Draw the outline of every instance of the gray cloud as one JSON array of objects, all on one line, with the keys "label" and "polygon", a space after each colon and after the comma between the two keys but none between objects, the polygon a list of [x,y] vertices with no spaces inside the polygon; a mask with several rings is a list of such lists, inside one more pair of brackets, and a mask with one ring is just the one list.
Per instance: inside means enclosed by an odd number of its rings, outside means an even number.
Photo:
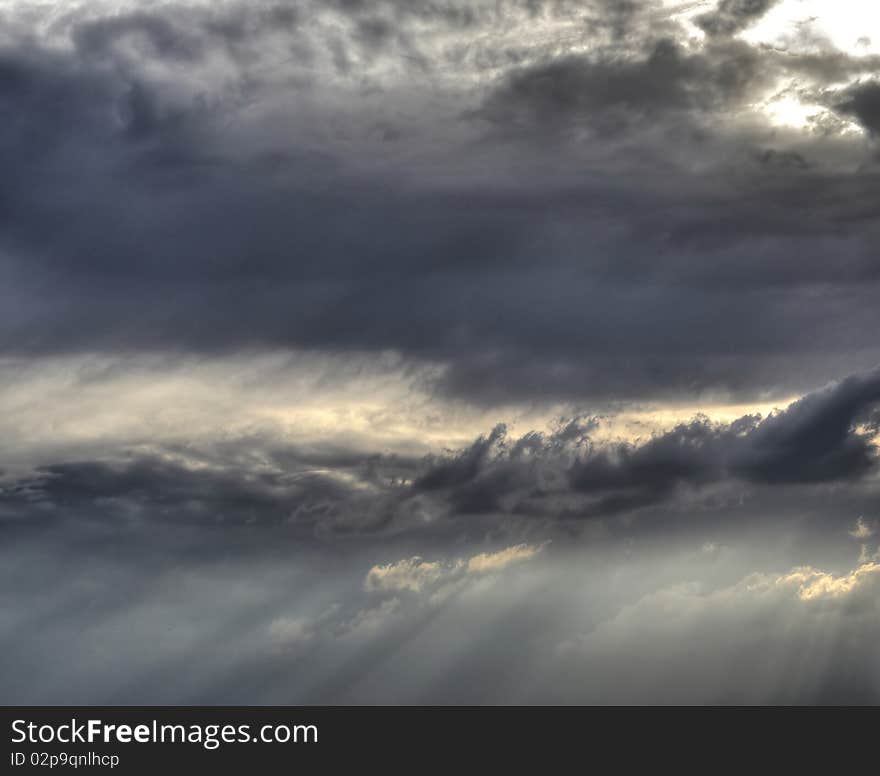
[{"label": "gray cloud", "polygon": [[[112,16],[75,17],[52,49],[19,36],[4,45],[0,97],[9,116],[0,136],[3,270],[6,280],[0,346],[6,353],[173,351],[226,352],[248,348],[306,347],[342,351],[396,350],[414,361],[444,365],[440,388],[479,401],[542,396],[681,396],[716,391],[746,398],[766,389],[781,396],[876,361],[873,244],[877,235],[867,202],[877,195],[877,176],[852,139],[838,138],[830,145],[809,136],[756,127],[738,114],[779,76],[798,72],[820,90],[833,79],[870,70],[874,58],[774,53],[739,41],[717,40],[695,50],[650,3],[627,6],[614,15],[602,4],[592,6],[594,54],[572,56],[541,44],[490,64],[451,60],[444,36],[480,29],[502,11],[463,4],[420,5],[346,4],[323,12],[343,14],[348,57],[364,66],[362,79],[331,73],[322,23],[303,25],[301,6],[231,5],[208,11],[180,7]],[[476,87],[414,93],[399,80],[438,77],[453,66],[474,74]],[[505,16],[568,25],[573,6],[509,4]],[[829,101],[870,130],[867,84]],[[380,59],[360,60],[359,46],[382,50]],[[430,25],[416,44],[409,24]],[[407,173],[403,159],[422,158],[421,168]],[[792,362],[782,374],[772,366],[780,357]],[[366,42],[364,28],[388,32]]]},{"label": "gray cloud", "polygon": [[266,461],[261,468],[241,462],[237,466],[221,459],[194,461],[172,456],[127,455],[122,460],[66,462],[41,467],[31,475],[12,481],[0,490],[0,512],[9,530],[27,530],[30,523],[77,519],[123,521],[134,519],[215,527],[249,525],[286,527],[292,535],[311,537],[393,531],[396,520],[413,519],[398,495],[399,484],[416,464],[389,457],[359,455],[355,453],[300,456],[294,451],[277,450],[273,466],[273,450],[261,448],[258,453]]},{"label": "gray cloud", "polygon": [[853,117],[872,135],[876,135],[880,130],[880,83],[873,81],[859,83],[846,89],[842,95],[843,99],[836,106],[838,111]]},{"label": "gray cloud", "polygon": [[712,11],[697,16],[695,22],[708,36],[728,36],[736,33],[751,25],[759,19],[771,8],[777,4],[778,0],[720,0],[716,8]]},{"label": "gray cloud", "polygon": [[526,537],[529,521],[552,537],[558,521],[611,518],[688,502],[694,494],[728,488],[744,493],[751,487],[788,492],[796,504],[811,487],[858,482],[876,469],[877,451],[871,429],[872,411],[880,400],[880,377],[875,371],[820,390],[767,417],[748,415],[726,424],[701,417],[650,437],[625,444],[594,439],[601,422],[591,416],[561,422],[555,431],[511,437],[503,424],[464,449],[420,460],[340,451],[305,453],[248,440],[198,459],[169,450],[164,457],[130,454],[121,460],[70,462],[48,465],[29,476],[10,480],[0,493],[0,509],[10,525],[88,515],[113,520],[132,518],[211,525],[249,524],[285,526],[294,534],[319,538],[381,534],[450,536],[460,532],[474,536],[501,525]]},{"label": "gray cloud", "polygon": [[128,14],[86,22],[76,26],[71,34],[77,49],[88,57],[104,57],[112,54],[116,45],[132,38],[142,38],[152,50],[145,52],[148,56],[176,59],[186,61],[196,59],[200,54],[200,41],[182,32],[168,19],[158,15],[142,12],[136,12]]},{"label": "gray cloud", "polygon": [[[575,422],[549,438],[531,433],[509,444],[502,426],[453,457],[436,463],[413,484],[418,491],[447,490],[456,511],[477,513],[509,510],[528,512],[530,507],[540,512],[555,501],[559,515],[599,516],[634,510],[670,499],[681,486],[698,488],[727,480],[778,486],[853,480],[871,471],[876,463],[876,449],[871,433],[857,431],[857,422],[869,420],[871,408],[880,400],[880,376],[876,373],[851,377],[830,388],[809,395],[783,410],[766,417],[745,416],[727,425],[700,418],[642,442],[592,447],[589,437],[590,423],[582,427]],[[574,504],[560,500],[562,495],[585,494],[588,502]]]},{"label": "gray cloud", "polygon": [[728,425],[716,425],[703,418],[679,427],[636,447],[626,446],[594,456],[575,466],[571,475],[574,488],[589,493],[611,493],[601,503],[607,508],[622,508],[665,497],[679,484],[698,486],[728,477],[773,484],[819,482],[853,478],[868,472],[876,463],[876,449],[870,439],[854,431],[855,421],[880,400],[880,377],[876,373],[863,378],[851,377],[832,389],[807,396],[784,411],[767,417],[746,416]]},{"label": "gray cloud", "polygon": [[746,44],[722,44],[697,54],[686,53],[673,39],[661,39],[652,45],[645,58],[592,60],[588,57],[559,59],[513,73],[506,84],[494,92],[476,115],[501,126],[507,131],[534,125],[585,124],[601,132],[616,133],[626,129],[629,121],[645,122],[675,111],[694,109],[707,110],[729,109],[760,86],[763,75],[760,55]]}]

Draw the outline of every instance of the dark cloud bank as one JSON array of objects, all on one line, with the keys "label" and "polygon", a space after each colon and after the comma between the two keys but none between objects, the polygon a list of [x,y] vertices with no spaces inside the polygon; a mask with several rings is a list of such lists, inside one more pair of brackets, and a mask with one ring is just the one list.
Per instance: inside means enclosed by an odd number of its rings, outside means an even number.
[{"label": "dark cloud bank", "polygon": [[[304,347],[344,351],[396,350],[415,360],[445,364],[444,390],[471,398],[692,396],[707,389],[747,396],[802,390],[876,362],[876,169],[873,156],[877,59],[821,48],[809,53],[772,51],[731,37],[772,4],[727,1],[696,19],[708,37],[698,45],[652,3],[606,3],[402,4],[343,4],[226,4],[63,16],[41,35],[32,17],[9,10],[0,60],[0,103],[7,120],[0,131],[0,245],[4,280],[0,348],[7,353],[157,350],[226,352],[248,348]],[[450,42],[493,25],[500,18],[556,24],[570,20],[590,53],[559,53],[551,38],[494,48],[484,40],[459,49]],[[813,132],[774,128],[749,108],[786,78],[797,78],[802,93],[830,110]],[[834,121],[852,120],[864,130],[841,134]],[[454,71],[461,75],[446,88],[435,85]]]}]

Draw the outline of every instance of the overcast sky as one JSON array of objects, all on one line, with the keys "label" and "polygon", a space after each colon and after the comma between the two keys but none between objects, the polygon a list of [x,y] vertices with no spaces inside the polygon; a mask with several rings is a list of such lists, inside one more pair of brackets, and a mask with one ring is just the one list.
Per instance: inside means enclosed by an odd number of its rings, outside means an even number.
[{"label": "overcast sky", "polygon": [[880,703],[880,477],[877,466],[880,435],[880,6],[865,0],[322,0],[0,2],[0,533],[0,701],[7,703]]}]

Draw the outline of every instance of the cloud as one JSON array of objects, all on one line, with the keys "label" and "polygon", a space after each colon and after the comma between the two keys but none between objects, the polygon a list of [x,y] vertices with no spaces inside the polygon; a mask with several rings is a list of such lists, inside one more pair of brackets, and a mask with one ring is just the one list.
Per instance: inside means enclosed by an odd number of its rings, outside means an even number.
[{"label": "cloud", "polygon": [[[696,397],[715,392],[739,398],[788,395],[876,360],[876,275],[871,257],[877,229],[867,205],[879,192],[869,150],[843,118],[870,129],[870,87],[877,58],[819,49],[781,53],[720,35],[700,43],[658,3],[508,3],[496,4],[211,4],[108,13],[98,4],[61,17],[42,37],[32,33],[41,16],[10,12],[0,62],[3,111],[19,118],[0,129],[0,279],[0,353],[30,358],[66,353],[213,355],[292,349],[362,355],[396,352],[411,365],[436,369],[435,387],[468,402]],[[818,101],[825,132],[774,127],[761,107],[777,93]],[[749,16],[754,6],[722,4],[721,11]]]},{"label": "cloud", "polygon": [[786,703],[872,703],[877,696],[876,661],[868,646],[876,636],[876,599],[880,568],[871,561],[839,576],[813,568],[797,568],[780,575],[757,573],[746,576],[735,584],[707,591],[698,584],[680,584],[658,590],[625,607],[587,633],[560,645],[560,665],[574,689],[567,690],[559,683],[557,700],[589,697],[593,703],[682,703],[713,704]]},{"label": "cloud", "polygon": [[278,617],[269,624],[269,635],[276,648],[287,652],[299,650],[305,647],[311,642],[315,635],[312,624],[304,618]]},{"label": "cloud", "polygon": [[814,601],[849,598],[861,593],[867,588],[872,588],[880,577],[880,564],[869,562],[859,566],[848,574],[836,577],[829,573],[810,568],[798,568],[776,580],[776,585],[797,585],[797,596],[804,601]]},{"label": "cloud", "polygon": [[492,553],[481,553],[470,558],[467,563],[467,573],[491,573],[502,569],[511,564],[520,562],[531,558],[543,548],[539,546],[531,546],[524,544],[520,544]]},{"label": "cloud", "polygon": [[[174,445],[115,450],[99,460],[74,460],[43,464],[30,471],[6,474],[0,496],[0,515],[11,524],[80,519],[167,521],[206,525],[279,525],[301,536],[331,538],[402,534],[436,536],[499,530],[525,536],[532,529],[554,533],[553,523],[607,518],[686,503],[693,512],[693,498],[711,498],[724,491],[741,495],[757,490],[769,499],[773,490],[800,504],[810,489],[839,484],[868,488],[877,462],[876,435],[869,421],[880,398],[880,372],[874,371],[845,378],[766,415],[752,414],[724,423],[703,416],[626,442],[608,434],[596,416],[582,416],[561,420],[548,432],[531,431],[515,437],[503,423],[462,449],[417,458],[337,446],[296,448],[276,432],[203,443],[203,447]],[[417,557],[374,570],[365,583],[368,587],[418,590],[457,574],[501,564],[527,550],[518,544],[501,555],[432,563]]]},{"label": "cloud", "polygon": [[588,55],[555,60],[514,71],[504,85],[494,91],[476,115],[509,130],[547,126],[591,126],[601,133],[626,131],[630,123],[649,121],[675,111],[729,109],[760,86],[763,74],[757,54],[746,44],[727,44],[704,52],[690,53],[672,39],[661,39],[642,58],[593,60]]},{"label": "cloud", "polygon": [[720,0],[716,8],[712,11],[698,15],[694,19],[694,23],[710,36],[729,36],[741,31],[760,19],[767,11],[777,4],[778,0]]},{"label": "cloud", "polygon": [[809,395],[791,405],[785,410],[766,417],[745,416],[726,426],[713,425],[706,419],[699,419],[657,437],[636,448],[622,447],[613,452],[592,457],[576,467],[573,473],[575,487],[588,491],[641,488],[661,491],[682,481],[698,484],[729,475],[759,482],[815,482],[859,476],[874,466],[876,449],[870,439],[854,431],[855,421],[880,399],[880,371],[863,376],[853,376],[836,385]]},{"label": "cloud", "polygon": [[[446,693],[427,696],[457,703],[511,697],[531,703],[728,703],[868,701],[877,695],[877,681],[865,679],[876,661],[869,644],[876,631],[876,597],[880,568],[873,559],[838,574],[810,566],[797,566],[783,573],[752,572],[730,583],[712,586],[695,580],[663,585],[627,601],[604,599],[603,613],[594,613],[595,622],[585,633],[570,632],[578,615],[567,605],[563,617],[544,624],[549,639],[538,638],[524,621],[508,635],[516,646],[505,649],[500,632],[492,639],[491,654],[459,655],[459,662],[444,672]],[[469,594],[451,596],[449,581],[441,582],[431,573],[429,586],[370,589],[367,594],[383,593],[384,599],[364,606],[342,629],[330,627],[337,646],[356,644],[371,654],[378,644],[394,643],[407,684],[424,682],[422,672],[434,673],[444,654],[431,648],[445,637],[459,640],[471,618],[498,623],[500,613],[513,605],[525,620],[529,597],[520,584],[514,605],[499,586],[478,586],[459,563],[447,562],[444,566],[458,576],[454,592]],[[418,690],[402,693],[386,681],[387,667],[370,661],[367,676],[378,671],[375,681],[361,676],[342,696],[365,702],[379,698],[426,698]],[[544,606],[557,606],[561,578],[572,580],[573,569],[539,570]],[[466,677],[472,672],[487,671],[492,660],[500,663],[501,673],[489,682],[470,683]],[[520,661],[528,661],[533,667],[518,674],[521,684],[510,682],[510,669]],[[425,562],[415,558],[391,564],[409,572]],[[851,671],[837,671],[839,660],[850,661]],[[710,563],[718,563],[722,556],[713,551]],[[499,558],[517,547],[488,555]],[[325,650],[334,647],[325,637]]]},{"label": "cloud", "polygon": [[[0,568],[6,599],[0,610],[0,629],[8,642],[0,677],[4,697],[17,702],[164,703],[369,703],[870,702],[876,699],[876,558],[852,567],[852,543],[836,523],[823,533],[818,521],[834,523],[836,511],[851,514],[851,505],[814,493],[799,500],[788,494],[782,501],[799,514],[797,523],[788,523],[776,508],[748,505],[742,517],[693,525],[678,534],[668,522],[653,536],[634,522],[622,533],[559,534],[551,546],[536,552],[546,538],[533,517],[531,538],[491,541],[504,527],[496,524],[489,532],[345,537],[323,542],[270,523],[225,523],[220,531],[184,520],[107,519],[96,513],[31,525],[27,531],[5,525]],[[381,567],[396,569],[396,583],[365,590],[365,580]],[[818,513],[815,527],[803,520],[810,507]]]},{"label": "cloud", "polygon": [[[556,435],[531,434],[509,443],[501,426],[456,455],[436,461],[412,486],[417,490],[444,491],[455,510],[474,513],[541,510],[541,505],[559,514],[598,516],[631,511],[671,499],[682,486],[696,489],[727,481],[778,487],[855,480],[874,469],[877,451],[871,432],[861,432],[856,426],[880,400],[880,371],[853,376],[811,394],[768,416],[748,415],[729,423],[717,423],[703,416],[638,442],[590,446],[588,424],[573,434],[571,424]],[[570,500],[579,495],[587,497],[587,502]]]},{"label": "cloud", "polygon": [[873,136],[880,134],[880,83],[873,81],[859,82],[843,90],[836,108],[840,113],[852,117]]},{"label": "cloud", "polygon": [[[302,536],[340,535],[389,530],[400,509],[405,524],[419,516],[408,513],[418,505],[402,503],[395,495],[396,486],[390,483],[394,466],[386,472],[383,483],[373,483],[375,458],[345,455],[302,459],[295,451],[263,449],[246,444],[260,461],[243,459],[234,463],[220,460],[188,460],[172,455],[129,454],[115,460],[66,462],[45,466],[0,488],[0,518],[10,524],[27,525],[59,520],[172,522],[208,526],[281,525]],[[262,456],[280,456],[272,464]]]},{"label": "cloud", "polygon": [[875,531],[874,527],[865,522],[864,518],[860,516],[857,519],[854,527],[848,532],[851,537],[858,540],[864,540],[869,538],[874,535]]},{"label": "cloud", "polygon": [[878,360],[877,53],[868,45],[838,51],[817,25],[757,43],[751,26],[776,5],[762,0],[671,7],[657,0],[362,0],[125,4],[95,1],[63,10],[20,0],[0,9],[0,457],[1,695],[14,702],[152,703],[877,701],[876,565],[870,522],[877,505]]},{"label": "cloud", "polygon": [[374,566],[368,572],[364,581],[364,590],[368,592],[399,592],[406,591],[420,593],[429,588],[436,589],[443,583],[461,579],[468,575],[480,575],[498,572],[509,566],[531,558],[541,551],[543,545],[529,545],[523,543],[493,552],[481,553],[466,559],[429,562],[418,556],[383,565]]},{"label": "cloud", "polygon": [[337,625],[338,634],[343,638],[368,638],[380,635],[383,631],[400,618],[402,601],[396,597],[385,598],[374,605],[369,605],[355,613],[351,619]]},{"label": "cloud", "polygon": [[502,424],[495,427],[489,435],[485,437],[481,436],[468,448],[454,456],[437,460],[415,482],[415,488],[429,491],[457,486],[471,481],[480,471],[489,457],[495,445],[505,437],[507,431],[505,426]]},{"label": "cloud", "polygon": [[369,592],[401,591],[406,590],[418,593],[425,587],[433,585],[446,578],[457,574],[461,568],[460,562],[445,566],[442,562],[426,562],[421,557],[415,556],[409,559],[405,559],[382,566],[375,566],[369,570],[364,581],[364,589]]},{"label": "cloud", "polygon": [[[880,59],[868,49],[842,52],[817,35],[785,34],[772,46],[741,34],[775,5],[757,0],[671,9],[665,2],[557,1],[223,2],[208,5],[173,2],[146,8],[90,3],[49,16],[41,5],[6,4],[0,14],[0,201],[0,337],[3,463],[0,484],[3,698],[31,702],[876,702],[876,566],[870,524],[853,518],[876,513],[878,371],[877,243],[876,82]],[[781,411],[713,409],[733,403],[781,404],[802,395]]]},{"label": "cloud", "polygon": [[86,57],[103,57],[113,54],[116,47],[134,39],[139,39],[147,43],[150,55],[156,57],[192,61],[200,56],[200,41],[195,37],[184,32],[168,18],[145,12],[134,12],[107,18],[103,18],[78,24],[72,31],[72,38],[75,46]]}]

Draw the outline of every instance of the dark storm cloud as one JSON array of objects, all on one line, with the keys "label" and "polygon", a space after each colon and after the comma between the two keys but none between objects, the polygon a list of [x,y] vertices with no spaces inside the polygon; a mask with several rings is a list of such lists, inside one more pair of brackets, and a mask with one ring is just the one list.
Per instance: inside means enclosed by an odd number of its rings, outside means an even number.
[{"label": "dark storm cloud", "polygon": [[650,120],[671,112],[692,109],[728,109],[749,95],[765,76],[758,53],[746,44],[730,43],[717,46],[698,54],[688,54],[674,40],[664,39],[655,43],[644,58],[595,61],[586,56],[561,59],[515,72],[504,86],[493,92],[477,115],[508,130],[538,125],[571,127],[574,122],[590,125],[606,132],[616,132],[626,128],[628,121]]},{"label": "dark storm cloud", "polygon": [[777,4],[778,0],[720,0],[716,8],[712,11],[697,16],[695,22],[708,36],[722,36],[731,35],[742,30],[758,20],[771,8]]},{"label": "dark storm cloud", "polygon": [[[855,170],[839,161],[861,141],[843,138],[831,153],[808,138],[741,128],[736,110],[758,98],[778,74],[801,73],[823,94],[841,73],[862,74],[874,59],[830,54],[786,55],[720,37],[694,49],[652,3],[590,4],[578,35],[600,41],[589,56],[560,53],[540,36],[498,52],[481,44],[455,52],[442,35],[479,29],[506,13],[547,22],[575,19],[581,4],[339,3],[320,12],[342,14],[323,29],[312,6],[268,4],[166,9],[69,18],[59,47],[19,33],[5,43],[0,64],[0,103],[9,120],[0,129],[1,350],[17,354],[135,350],[228,352],[244,348],[310,348],[340,351],[393,350],[443,367],[439,388],[474,400],[692,396],[709,390],[748,398],[765,389],[783,395],[875,361],[876,224],[870,204],[880,192],[880,178],[865,158]],[[823,100],[872,130],[870,82]],[[420,82],[464,69],[479,85],[451,94]],[[359,64],[347,74],[336,72],[328,36],[336,36],[348,61]],[[720,11],[743,15],[752,7],[724,4]],[[407,158],[425,161],[409,171]],[[418,91],[434,96],[423,106]]]},{"label": "dark storm cloud", "polygon": [[[880,371],[863,376],[853,376],[832,387],[806,396],[783,411],[764,417],[747,415],[729,424],[714,423],[702,417],[642,442],[592,447],[589,436],[592,425],[568,425],[557,435],[532,434],[510,443],[502,426],[453,457],[438,462],[412,484],[415,489],[426,491],[446,490],[455,511],[476,513],[502,511],[522,512],[554,510],[561,516],[600,516],[629,511],[671,499],[679,487],[697,488],[723,482],[739,482],[773,486],[806,485],[858,479],[875,468],[877,452],[871,433],[858,430],[858,422],[870,422],[870,411],[880,400]],[[572,502],[568,497],[579,493],[588,497],[586,502]]]},{"label": "dark storm cloud", "polygon": [[856,119],[872,136],[880,133],[880,84],[876,81],[870,81],[859,83],[844,90],[841,101],[836,106],[837,110]]},{"label": "dark storm cloud", "polygon": [[759,164],[770,169],[786,170],[806,170],[810,165],[800,153],[792,151],[779,151],[772,149],[764,149],[755,153],[755,157]]},{"label": "dark storm cloud", "polygon": [[75,27],[71,35],[76,47],[85,57],[103,57],[112,54],[115,45],[129,38],[140,37],[147,41],[151,48],[150,55],[186,61],[195,59],[200,56],[200,39],[185,33],[169,20],[157,15],[141,12],[136,12],[110,18],[86,22]]},{"label": "dark storm cloud", "polygon": [[665,493],[678,483],[702,484],[730,476],[750,481],[774,483],[810,483],[858,477],[874,466],[876,449],[868,438],[854,432],[855,421],[880,400],[880,375],[874,374],[864,378],[851,377],[832,389],[807,396],[784,411],[767,417],[745,416],[728,425],[713,424],[708,419],[692,421],[635,448],[625,447],[593,457],[575,467],[572,474],[574,488],[588,492],[646,489],[653,493]]},{"label": "dark storm cloud", "polygon": [[[236,473],[192,470],[154,458],[141,458],[126,464],[111,464],[96,462],[55,464],[41,469],[34,480],[21,483],[5,495],[8,503],[22,497],[32,503],[76,510],[122,501],[140,506],[159,516],[167,514],[170,507],[200,518],[243,520],[254,514],[263,519],[277,520],[285,518],[284,504],[295,504],[296,487],[270,476],[249,477],[247,472]],[[321,483],[310,483],[310,489],[321,495],[332,495],[334,489],[328,484],[322,493]]]},{"label": "dark storm cloud", "polygon": [[[296,504],[298,487],[269,477],[249,477],[247,472],[195,471],[153,458],[141,458],[126,463],[76,462],[51,465],[40,469],[34,476],[4,489],[0,501],[7,516],[17,518],[17,511],[25,507],[33,508],[33,516],[53,516],[61,509],[77,515],[84,512],[119,513],[124,514],[130,509],[147,510],[153,517],[204,521],[241,522],[250,518],[275,522],[285,519]],[[308,488],[317,496],[333,496],[332,485],[311,481]]]},{"label": "dark storm cloud", "polygon": [[458,486],[471,481],[479,474],[492,450],[493,446],[505,436],[506,430],[504,426],[500,425],[494,429],[487,437],[480,437],[468,448],[452,458],[441,461],[430,467],[429,471],[419,477],[415,487],[426,490],[435,490]]},{"label": "dark storm cloud", "polygon": [[401,503],[402,484],[418,470],[416,462],[393,456],[367,455],[343,451],[303,454],[295,450],[258,446],[260,460],[269,461],[261,468],[248,461],[233,462],[236,455],[258,443],[239,443],[212,460],[181,461],[171,449],[171,458],[132,453],[107,461],[73,461],[42,466],[30,476],[13,480],[0,487],[0,514],[9,530],[28,530],[28,524],[61,519],[125,521],[130,519],[210,526],[287,526],[293,535],[318,537],[336,534],[376,532],[393,529],[394,519],[406,517],[407,505]]},{"label": "dark storm cloud", "polygon": [[267,2],[247,3],[227,2],[216,7],[181,4],[148,11],[138,10],[121,10],[114,15],[72,19],[70,37],[80,56],[87,60],[106,60],[121,69],[136,67],[139,59],[191,63],[216,54],[218,49],[238,61],[244,61],[253,56],[248,47],[257,46],[273,33],[293,38],[292,33],[299,22],[301,4],[297,2]]}]

